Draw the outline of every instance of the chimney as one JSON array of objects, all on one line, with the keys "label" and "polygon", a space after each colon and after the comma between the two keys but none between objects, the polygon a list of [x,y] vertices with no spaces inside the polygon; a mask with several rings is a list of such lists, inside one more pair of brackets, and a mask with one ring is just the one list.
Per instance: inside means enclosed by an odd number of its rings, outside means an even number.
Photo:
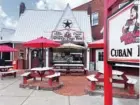
[{"label": "chimney", "polygon": [[89,4],[88,7],[87,11],[89,16],[90,14],[91,16],[92,11],[91,4]]},{"label": "chimney", "polygon": [[25,10],[26,9],[25,4],[26,3],[22,2],[20,4],[19,16],[21,16],[21,14],[23,14]]},{"label": "chimney", "polygon": [[91,4],[88,4],[88,6],[87,10],[88,14],[90,17],[90,23],[91,21],[92,9]]}]

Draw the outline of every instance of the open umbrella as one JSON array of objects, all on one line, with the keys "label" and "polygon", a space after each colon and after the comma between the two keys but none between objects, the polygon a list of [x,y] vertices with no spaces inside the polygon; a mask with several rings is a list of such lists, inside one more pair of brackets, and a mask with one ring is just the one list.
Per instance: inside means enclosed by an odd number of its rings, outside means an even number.
[{"label": "open umbrella", "polygon": [[6,45],[0,45],[0,52],[14,52],[18,50],[16,49],[15,49]]},{"label": "open umbrella", "polygon": [[[60,43],[58,43],[52,40],[50,40],[44,37],[39,37],[39,38],[23,43],[23,45],[27,47],[38,48],[42,48],[42,64],[43,62],[43,48],[49,48],[54,47],[52,48],[60,46]],[[43,65],[42,66],[43,68]]]},{"label": "open umbrella", "polygon": [[44,37],[40,37],[38,38],[24,43],[22,44],[27,47],[38,48],[44,48],[45,47],[46,48],[53,47],[57,47],[61,44],[59,43],[58,43],[52,40],[50,40]]},{"label": "open umbrella", "polygon": [[79,49],[85,49],[85,47],[71,43],[66,43],[62,45],[57,48],[66,48]]},{"label": "open umbrella", "polygon": [[[16,49],[15,49],[11,47],[10,47],[7,45],[0,45],[0,53],[3,52],[16,52],[18,50]],[[0,58],[2,58],[2,54],[1,57]]]}]

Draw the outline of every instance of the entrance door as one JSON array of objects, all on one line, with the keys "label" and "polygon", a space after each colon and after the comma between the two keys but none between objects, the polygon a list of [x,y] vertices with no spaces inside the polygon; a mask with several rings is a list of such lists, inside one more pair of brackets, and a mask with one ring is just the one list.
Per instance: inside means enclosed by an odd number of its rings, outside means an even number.
[{"label": "entrance door", "polygon": [[41,54],[41,50],[39,49],[35,49],[31,51],[31,68],[38,67],[42,66],[41,65],[41,59],[42,55]]},{"label": "entrance door", "polygon": [[103,54],[103,49],[99,50],[96,50],[96,70],[100,70],[100,71],[104,70],[104,64],[103,57],[104,59]]}]

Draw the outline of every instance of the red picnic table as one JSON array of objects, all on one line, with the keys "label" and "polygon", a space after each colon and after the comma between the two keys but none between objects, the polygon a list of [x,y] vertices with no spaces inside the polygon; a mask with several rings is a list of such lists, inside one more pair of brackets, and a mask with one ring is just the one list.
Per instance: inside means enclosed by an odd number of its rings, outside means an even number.
[{"label": "red picnic table", "polygon": [[[137,80],[129,77],[128,76],[127,77],[125,73],[120,71],[114,70],[112,70],[112,79],[110,79],[110,82],[115,83],[124,84],[124,89],[128,89],[128,90],[130,94],[134,94],[135,92],[134,85],[136,84]],[[96,86],[96,82],[104,82],[103,74],[104,76],[104,71],[98,71],[97,74],[94,74],[87,76],[87,79],[92,82],[91,83],[90,89],[93,90],[91,91],[95,90]],[[116,77],[120,77],[121,78],[116,78]]]},{"label": "red picnic table", "polygon": [[[49,86],[52,86],[52,83],[55,79],[57,83],[58,82],[59,82],[60,73],[59,72],[55,72],[52,67],[35,67],[37,68],[32,68],[30,71],[32,72],[26,72],[21,75],[23,78],[23,84],[27,84],[27,80],[33,78],[34,78],[34,81],[37,76],[36,73],[37,72],[41,78],[41,82],[43,77],[44,77],[48,78],[48,82]],[[45,74],[45,72],[48,72],[48,74]]]},{"label": "red picnic table", "polygon": [[45,72],[49,72],[49,74],[53,74],[54,72],[53,68],[49,67],[35,67],[37,68],[32,68],[31,70],[33,73],[34,75],[34,72],[37,72],[41,78],[41,80],[42,82],[42,78],[45,76]]},{"label": "red picnic table", "polygon": [[7,71],[11,68],[13,68],[13,66],[0,66],[0,72],[6,72]]},{"label": "red picnic table", "polygon": [[[12,75],[15,77],[16,77],[16,72],[17,72],[16,70],[13,70],[11,68],[13,68],[13,66],[0,66],[0,75],[1,75],[1,79],[3,79],[3,77],[5,77],[5,76],[12,76]],[[10,70],[11,69],[11,70]]]}]

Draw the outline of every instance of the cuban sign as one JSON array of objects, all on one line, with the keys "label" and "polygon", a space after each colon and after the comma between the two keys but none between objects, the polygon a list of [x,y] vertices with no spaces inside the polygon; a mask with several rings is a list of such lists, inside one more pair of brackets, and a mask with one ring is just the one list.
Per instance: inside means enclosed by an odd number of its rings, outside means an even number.
[{"label": "cuban sign", "polygon": [[51,39],[55,41],[64,42],[83,42],[84,40],[84,36],[83,32],[79,31],[77,31],[69,29],[70,30],[65,29],[64,30],[54,31],[52,33]]},{"label": "cuban sign", "polygon": [[107,36],[108,44],[108,61],[123,62],[135,63],[139,63],[140,53],[140,15],[139,13],[140,5],[135,5],[132,1],[132,3],[126,6],[118,12],[113,15],[110,17],[109,17],[107,22],[108,26],[108,32],[107,30],[108,38]]}]

